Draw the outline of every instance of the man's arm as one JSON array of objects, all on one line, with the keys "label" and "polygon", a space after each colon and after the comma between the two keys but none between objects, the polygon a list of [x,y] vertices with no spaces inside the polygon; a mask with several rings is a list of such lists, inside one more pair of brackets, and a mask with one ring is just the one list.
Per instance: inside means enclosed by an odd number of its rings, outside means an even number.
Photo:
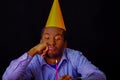
[{"label": "man's arm", "polygon": [[84,80],[106,80],[106,76],[105,75],[102,71],[97,68],[99,67],[97,67],[90,62],[84,55],[83,56],[81,52],[79,56],[78,55],[76,59],[77,65],[76,64],[77,68],[78,74],[79,72],[82,76],[81,79]]},{"label": "man's arm", "polygon": [[25,70],[30,61],[31,61],[32,57],[29,55],[27,54],[29,53],[26,53],[22,55],[22,56],[15,60],[11,61],[10,65],[8,67],[4,73],[2,79],[3,80],[18,80],[18,79],[22,74]]},{"label": "man's arm", "polygon": [[23,76],[27,78],[27,79],[31,78],[31,76],[30,72],[26,72],[26,68],[31,60],[32,60],[32,56],[33,58],[35,54],[41,54],[39,55],[44,56],[46,53],[48,49],[48,48],[46,44],[47,43],[41,43],[37,45],[32,48],[26,53],[22,55],[22,56],[15,60],[10,63],[10,64],[4,73],[2,79],[5,80],[20,80],[18,79],[23,78]]}]

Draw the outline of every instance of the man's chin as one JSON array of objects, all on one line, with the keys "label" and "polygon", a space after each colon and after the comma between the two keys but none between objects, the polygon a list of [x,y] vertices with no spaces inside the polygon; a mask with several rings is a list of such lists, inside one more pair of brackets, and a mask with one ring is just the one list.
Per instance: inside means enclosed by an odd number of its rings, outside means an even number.
[{"label": "man's chin", "polygon": [[57,54],[53,53],[48,53],[45,55],[49,58],[56,58],[57,56]]}]

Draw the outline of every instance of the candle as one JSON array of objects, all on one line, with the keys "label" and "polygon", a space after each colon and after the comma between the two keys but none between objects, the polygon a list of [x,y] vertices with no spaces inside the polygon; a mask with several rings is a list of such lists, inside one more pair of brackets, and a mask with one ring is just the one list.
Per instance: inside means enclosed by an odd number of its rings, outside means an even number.
[{"label": "candle", "polygon": [[56,80],[58,80],[58,68],[57,59],[56,62]]}]

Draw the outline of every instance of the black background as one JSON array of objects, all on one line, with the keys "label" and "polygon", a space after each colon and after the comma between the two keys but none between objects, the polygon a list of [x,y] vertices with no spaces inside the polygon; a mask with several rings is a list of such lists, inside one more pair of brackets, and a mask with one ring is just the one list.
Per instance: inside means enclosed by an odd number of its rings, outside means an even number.
[{"label": "black background", "polygon": [[[68,39],[68,47],[71,48],[82,51],[85,56],[94,64],[100,68],[106,75],[108,80],[115,80],[120,77],[116,73],[118,70],[119,63],[120,64],[118,60],[119,56],[117,52],[116,51],[117,47],[115,47],[116,43],[116,41],[115,37],[118,36],[114,33],[116,33],[115,28],[115,10],[113,1],[109,0],[59,0],[61,7],[64,20],[67,29]],[[45,25],[53,2],[53,0],[11,0],[4,2],[4,3],[1,7],[1,13],[2,13],[1,17],[2,23],[1,21],[0,32],[0,75],[2,76],[6,68],[9,64],[11,60],[17,58],[27,51],[35,45],[39,43],[40,36],[41,30]]]}]

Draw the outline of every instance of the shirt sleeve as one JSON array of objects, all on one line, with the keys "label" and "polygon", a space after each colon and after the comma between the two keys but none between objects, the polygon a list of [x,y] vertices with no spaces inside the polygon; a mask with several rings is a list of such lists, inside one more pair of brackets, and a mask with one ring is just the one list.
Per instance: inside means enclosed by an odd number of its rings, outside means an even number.
[{"label": "shirt sleeve", "polygon": [[25,70],[27,66],[32,59],[33,58],[29,55],[27,54],[29,53],[24,53],[22,56],[17,59],[16,59],[12,61],[11,62],[9,66],[7,68],[2,77],[2,80],[18,80],[18,79],[22,74]]},{"label": "shirt sleeve", "polygon": [[106,77],[104,73],[99,69],[97,68],[99,67],[97,67],[90,62],[82,53],[79,53],[79,54],[76,59],[77,65],[76,64],[77,68],[78,74],[79,72],[82,76],[81,79],[84,80],[106,80]]}]

